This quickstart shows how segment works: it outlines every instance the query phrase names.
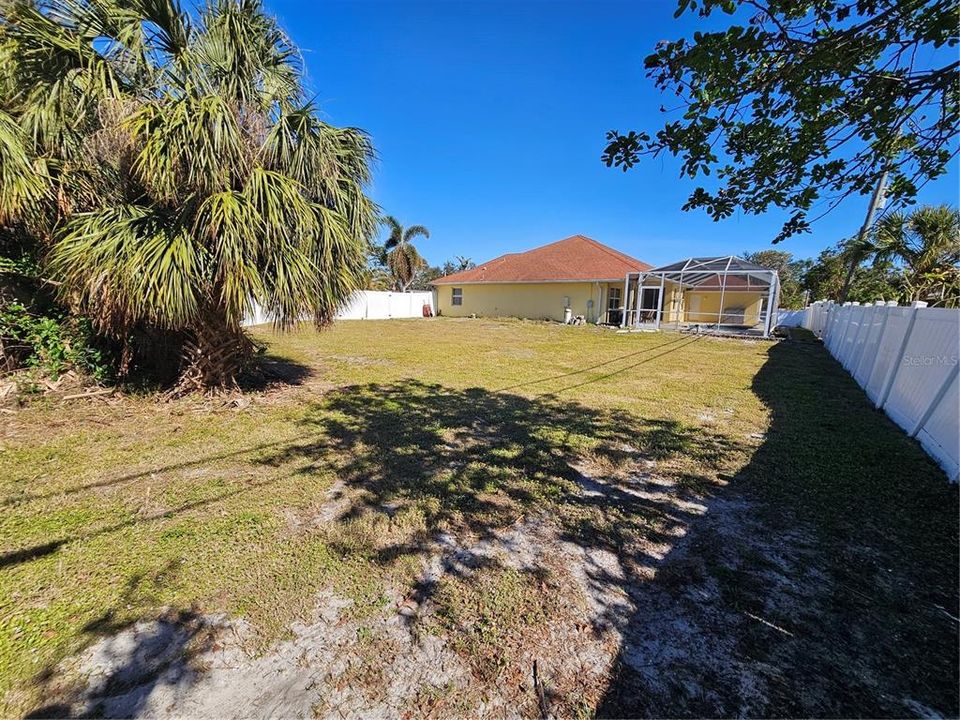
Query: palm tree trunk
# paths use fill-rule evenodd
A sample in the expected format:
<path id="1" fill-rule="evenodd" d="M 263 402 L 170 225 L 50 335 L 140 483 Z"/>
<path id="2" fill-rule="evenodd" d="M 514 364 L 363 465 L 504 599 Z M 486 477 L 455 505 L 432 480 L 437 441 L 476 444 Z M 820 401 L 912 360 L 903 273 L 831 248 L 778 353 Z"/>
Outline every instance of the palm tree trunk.
<path id="1" fill-rule="evenodd" d="M 233 327 L 227 322 L 225 314 L 220 307 L 205 313 L 202 323 L 189 329 L 182 349 L 180 370 L 177 382 L 170 394 L 177 396 L 196 391 L 205 392 L 231 390 L 237 387 L 240 375 L 247 369 L 256 351 L 256 345 L 241 327 Z"/>
<path id="2" fill-rule="evenodd" d="M 864 247 L 877 210 L 882 200 L 888 176 L 888 172 L 885 168 L 872 195 L 867 214 L 858 236 L 857 247 Z M 854 253 L 846 278 L 840 292 L 839 300 L 841 304 L 845 302 L 856 270 L 862 258 L 858 257 L 858 253 Z"/>

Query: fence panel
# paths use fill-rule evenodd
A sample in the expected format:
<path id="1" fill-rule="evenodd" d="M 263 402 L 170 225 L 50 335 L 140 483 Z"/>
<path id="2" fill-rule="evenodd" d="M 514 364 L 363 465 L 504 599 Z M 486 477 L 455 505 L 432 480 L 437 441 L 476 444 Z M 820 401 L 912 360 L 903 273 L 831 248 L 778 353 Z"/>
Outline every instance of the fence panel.
<path id="1" fill-rule="evenodd" d="M 934 457 L 952 480 L 957 481 L 960 470 L 960 447 L 960 424 L 957 407 L 960 400 L 960 382 L 955 372 L 952 381 L 946 390 L 944 399 L 938 405 L 916 435 L 927 453 Z"/>
<path id="2" fill-rule="evenodd" d="M 851 305 L 843 308 L 844 312 L 844 320 L 842 330 L 836 341 L 834 354 L 844 367 L 847 366 L 852 350 L 852 344 L 856 335 L 860 328 L 860 307 Z"/>
<path id="3" fill-rule="evenodd" d="M 917 438 L 925 450 L 939 463 L 952 481 L 957 481 L 960 474 L 960 345 L 960 310 L 926 307 L 921 303 L 912 308 L 881 304 L 862 306 L 818 302 L 807 308 L 802 324 L 820 337 L 828 350 L 851 374 L 872 401 L 911 436 Z"/>
<path id="4" fill-rule="evenodd" d="M 780 326 L 795 327 L 801 326 L 806 315 L 805 310 L 780 310 L 775 324 Z"/>
<path id="5" fill-rule="evenodd" d="M 865 323 L 859 355 L 852 372 L 853 376 L 862 387 L 866 386 L 875 363 L 878 351 L 885 328 L 886 320 L 889 314 L 885 305 L 879 304 L 870 308 L 868 319 Z"/>
<path id="6" fill-rule="evenodd" d="M 366 308 L 367 310 L 366 300 L 363 292 L 358 292 L 353 294 L 341 310 L 336 314 L 336 319 L 364 319 L 366 315 Z"/>
<path id="7" fill-rule="evenodd" d="M 960 328 L 956 321 L 957 311 L 940 308 L 930 308 L 917 311 L 913 328 L 898 363 L 899 367 L 885 404 L 884 409 L 897 424 L 910 432 L 928 409 L 950 374 L 956 362 L 957 349 L 960 342 Z"/>
<path id="8" fill-rule="evenodd" d="M 399 293 L 384 291 L 356 291 L 336 315 L 337 320 L 387 319 L 392 318 L 414 318 L 423 316 L 423 306 L 428 305 L 435 314 L 433 292 L 425 291 Z M 270 322 L 271 318 L 264 313 L 261 308 L 256 307 L 244 321 L 244 325 L 249 326 Z"/>
<path id="9" fill-rule="evenodd" d="M 893 307 L 888 309 L 888 316 L 882 339 L 878 346 L 876 358 L 870 378 L 864 388 L 869 398 L 875 403 L 882 403 L 885 399 L 888 383 L 900 360 L 902 345 L 913 316 L 913 309 L 906 307 Z"/>

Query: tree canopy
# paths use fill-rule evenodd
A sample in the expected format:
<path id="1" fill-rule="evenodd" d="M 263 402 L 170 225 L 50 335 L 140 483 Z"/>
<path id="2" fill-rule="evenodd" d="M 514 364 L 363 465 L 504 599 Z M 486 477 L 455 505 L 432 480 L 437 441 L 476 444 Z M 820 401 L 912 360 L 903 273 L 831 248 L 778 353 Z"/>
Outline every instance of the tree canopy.
<path id="1" fill-rule="evenodd" d="M 233 384 L 252 348 L 240 325 L 253 306 L 260 306 L 283 328 L 308 315 L 325 324 L 362 278 L 366 245 L 375 228 L 376 208 L 365 192 L 373 150 L 363 131 L 324 123 L 305 94 L 301 63 L 295 47 L 258 0 L 211 0 L 190 14 L 175 0 L 7 0 L 0 8 L 0 220 L 5 236 L 33 237 L 41 247 L 44 267 L 67 305 L 90 317 L 101 332 L 124 340 L 140 329 L 163 335 L 181 348 L 179 374 L 183 388 Z"/>
<path id="2" fill-rule="evenodd" d="M 649 76 L 666 96 L 679 102 L 660 110 L 671 118 L 653 135 L 645 131 L 609 132 L 603 162 L 627 170 L 644 158 L 669 153 L 681 159 L 681 175 L 704 182 L 692 191 L 683 210 L 702 208 L 716 221 L 737 211 L 758 215 L 776 207 L 789 214 L 774 242 L 808 230 L 810 223 L 849 197 L 870 193 L 888 172 L 887 199 L 893 203 L 911 203 L 924 183 L 943 174 L 957 150 L 955 141 L 960 123 L 958 0 L 680 0 L 676 16 L 688 13 L 704 19 L 721 12 L 731 16 L 731 25 L 724 30 L 695 32 L 692 38 L 661 42 L 644 63 Z"/>
<path id="3" fill-rule="evenodd" d="M 879 262 L 894 261 L 898 266 L 905 299 L 925 301 L 933 305 L 960 306 L 960 212 L 946 205 L 921 207 L 908 214 L 898 212 L 885 215 L 876 225 L 871 240 L 870 254 Z"/>
<path id="4" fill-rule="evenodd" d="M 413 240 L 418 237 L 429 239 L 430 235 L 429 230 L 421 225 L 402 226 L 394 216 L 387 216 L 384 221 L 390 233 L 383 247 L 386 254 L 386 263 L 394 282 L 395 289 L 401 292 L 406 292 L 414 281 L 420 271 L 428 266 L 413 244 Z"/>
<path id="5" fill-rule="evenodd" d="M 795 260 L 792 254 L 786 251 L 770 249 L 753 252 L 747 252 L 742 255 L 744 259 L 764 267 L 777 270 L 780 284 L 780 306 L 789 309 L 798 309 L 803 307 L 805 289 L 802 285 L 803 278 L 813 262 L 809 260 Z"/>

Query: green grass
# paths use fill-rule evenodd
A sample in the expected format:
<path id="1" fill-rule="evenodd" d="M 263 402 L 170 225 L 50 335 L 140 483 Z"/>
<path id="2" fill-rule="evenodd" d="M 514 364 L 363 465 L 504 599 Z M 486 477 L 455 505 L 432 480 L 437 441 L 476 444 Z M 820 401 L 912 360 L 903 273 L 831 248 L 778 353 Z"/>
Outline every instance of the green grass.
<path id="1" fill-rule="evenodd" d="M 654 534 L 671 520 L 663 506 L 613 501 L 602 507 L 570 501 L 578 480 L 570 464 L 583 463 L 612 479 L 634 471 L 638 453 L 691 493 L 711 492 L 728 483 L 763 500 L 773 523 L 805 522 L 817 526 L 827 549 L 867 543 L 923 588 L 924 601 L 956 610 L 956 495 L 916 445 L 868 406 L 859 390 L 818 345 L 761 343 L 659 334 L 618 334 L 598 329 L 519 321 L 437 319 L 430 321 L 345 322 L 320 335 L 308 329 L 282 338 L 261 330 L 273 355 L 302 366 L 303 384 L 257 392 L 244 408 L 197 398 L 162 404 L 149 397 L 126 397 L 116 404 L 36 402 L 4 421 L 0 439 L 0 714 L 15 714 L 37 706 L 55 664 L 112 630 L 167 609 L 238 614 L 251 622 L 263 646 L 283 636 L 295 618 L 310 618 L 316 593 L 327 587 L 351 599 L 355 618 L 384 612 L 386 588 L 409 588 L 418 572 L 422 542 L 442 530 L 467 538 L 508 526 L 529 511 L 552 508 L 568 537 L 615 549 Z M 441 587 L 439 632 L 468 625 L 459 646 L 486 673 L 503 638 L 522 644 L 512 617 L 540 618 L 528 579 L 500 573 Z M 339 493 L 347 493 L 341 516 L 327 523 L 313 522 Z M 942 642 L 924 667 L 942 670 L 954 657 Z"/>

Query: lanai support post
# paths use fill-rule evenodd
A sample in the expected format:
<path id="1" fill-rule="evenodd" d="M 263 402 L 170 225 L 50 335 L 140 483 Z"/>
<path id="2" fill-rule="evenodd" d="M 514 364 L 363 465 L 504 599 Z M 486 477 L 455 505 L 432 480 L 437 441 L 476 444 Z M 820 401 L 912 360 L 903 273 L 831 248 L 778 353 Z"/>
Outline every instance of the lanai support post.
<path id="1" fill-rule="evenodd" d="M 634 307 L 634 316 L 633 327 L 638 328 L 640 324 L 640 313 L 642 293 L 642 274 L 637 272 L 637 280 Z"/>
<path id="2" fill-rule="evenodd" d="M 655 325 L 655 329 L 660 330 L 661 322 L 663 311 L 664 298 L 665 278 L 664 273 L 661 273 L 660 278 L 660 287 L 658 297 L 658 305 Z"/>
<path id="3" fill-rule="evenodd" d="M 777 287 L 779 283 L 778 274 L 774 272 L 771 277 L 769 291 L 768 290 L 767 315 L 765 320 L 764 335 L 765 338 L 769 337 L 772 325 L 772 317 L 775 309 L 774 304 L 778 296 Z"/>
<path id="4" fill-rule="evenodd" d="M 620 314 L 620 327 L 624 329 L 627 325 L 627 302 L 629 302 L 630 292 L 630 272 L 626 276 L 623 280 L 623 304 L 622 311 Z"/>
<path id="5" fill-rule="evenodd" d="M 719 306 L 718 319 L 716 327 L 718 334 L 720 331 L 720 325 L 723 317 L 724 301 L 724 297 L 727 280 L 729 273 L 730 264 L 732 263 L 733 256 L 729 256 L 727 260 L 727 264 L 724 272 L 722 276 L 721 290 Z"/>

